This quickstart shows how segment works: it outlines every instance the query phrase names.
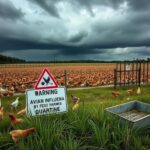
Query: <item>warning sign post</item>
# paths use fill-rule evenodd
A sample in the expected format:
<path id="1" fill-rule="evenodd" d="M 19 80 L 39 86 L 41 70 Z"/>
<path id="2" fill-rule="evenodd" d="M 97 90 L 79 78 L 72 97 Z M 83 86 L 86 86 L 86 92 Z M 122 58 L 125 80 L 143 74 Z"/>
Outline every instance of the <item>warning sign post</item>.
<path id="1" fill-rule="evenodd" d="M 56 81 L 50 72 L 46 69 L 44 69 L 37 82 L 35 86 L 35 89 L 27 90 L 26 93 L 26 102 L 27 114 L 30 116 L 42 115 L 46 114 L 55 113 L 66 112 L 68 108 L 67 107 L 67 103 L 66 88 L 64 87 L 59 87 Z"/>
<path id="2" fill-rule="evenodd" d="M 26 98 L 27 114 L 31 116 L 40 115 L 48 114 L 52 113 L 56 113 L 65 112 L 67 111 L 67 105 L 66 88 L 64 87 L 60 87 L 58 88 L 49 89 L 37 90 L 35 89 L 31 90 L 27 90 L 26 93 Z"/>

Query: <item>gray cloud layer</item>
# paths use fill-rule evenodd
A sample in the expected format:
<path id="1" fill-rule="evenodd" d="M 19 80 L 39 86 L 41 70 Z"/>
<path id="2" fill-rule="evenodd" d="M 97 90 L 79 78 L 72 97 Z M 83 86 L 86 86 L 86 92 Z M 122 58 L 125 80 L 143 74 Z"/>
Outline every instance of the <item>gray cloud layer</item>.
<path id="1" fill-rule="evenodd" d="M 4 0 L 1 0 L 0 3 L 0 17 L 4 19 L 10 19 L 15 20 L 19 18 L 19 19 L 23 17 L 24 15 L 20 9 L 16 9 L 14 5 L 13 6 L 13 2 L 12 4 L 9 0 L 8 1 Z"/>
<path id="2" fill-rule="evenodd" d="M 31 0 L 32 2 L 38 5 L 47 12 L 51 15 L 55 17 L 58 17 L 59 18 L 58 10 L 56 9 L 55 4 L 57 1 L 57 0 L 56 1 L 48 0 Z"/>
<path id="3" fill-rule="evenodd" d="M 0 53 L 8 55 L 16 55 L 16 56 L 31 60 L 43 60 L 48 55 L 57 55 L 61 59 L 83 59 L 81 58 L 90 59 L 124 59 L 123 53 L 129 58 L 131 59 L 135 57 L 150 57 L 150 18 L 149 20 L 150 12 L 150 1 L 148 0 L 139 1 L 135 0 L 105 0 L 107 1 L 99 0 L 75 0 L 77 1 L 69 0 L 27 0 L 29 1 L 21 0 L 19 2 L 16 0 L 10 0 L 6 1 L 2 0 L 0 2 Z"/>

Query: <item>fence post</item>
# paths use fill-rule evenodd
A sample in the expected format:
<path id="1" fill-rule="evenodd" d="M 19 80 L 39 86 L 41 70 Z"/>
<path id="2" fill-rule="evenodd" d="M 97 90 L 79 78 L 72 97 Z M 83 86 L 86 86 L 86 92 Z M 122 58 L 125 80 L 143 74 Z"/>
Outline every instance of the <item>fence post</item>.
<path id="1" fill-rule="evenodd" d="M 117 70 L 115 68 L 114 71 L 114 89 L 116 89 L 117 83 L 117 76 L 116 73 L 117 75 Z"/>
<path id="2" fill-rule="evenodd" d="M 124 87 L 126 84 L 126 62 L 124 62 Z"/>
<path id="3" fill-rule="evenodd" d="M 122 74 L 122 63 L 120 61 L 120 71 L 119 69 L 120 73 L 120 87 L 122 84 L 122 76 L 121 78 Z"/>
<path id="4" fill-rule="evenodd" d="M 142 79 L 143 84 L 145 84 L 145 61 L 143 61 L 142 65 L 143 69 L 141 69 L 142 73 L 143 72 Z M 142 70 L 143 70 L 143 71 L 142 71 Z"/>
<path id="5" fill-rule="evenodd" d="M 68 71 L 64 70 L 64 79 L 66 90 L 67 92 L 67 72 Z"/>
<path id="6" fill-rule="evenodd" d="M 138 85 L 140 88 L 141 82 L 141 61 L 139 64 L 139 74 L 138 78 L 139 76 L 139 81 Z"/>

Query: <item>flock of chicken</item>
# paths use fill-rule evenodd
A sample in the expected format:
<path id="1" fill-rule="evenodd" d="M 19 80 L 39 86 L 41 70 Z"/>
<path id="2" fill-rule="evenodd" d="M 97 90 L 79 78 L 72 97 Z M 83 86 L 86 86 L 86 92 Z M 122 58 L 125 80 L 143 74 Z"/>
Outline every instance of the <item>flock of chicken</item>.
<path id="1" fill-rule="evenodd" d="M 142 88 L 138 87 L 137 90 L 133 89 L 128 89 L 127 91 L 128 95 L 130 95 L 134 93 L 136 93 L 138 95 L 142 94 L 141 93 L 141 89 Z M 113 91 L 112 94 L 113 97 L 117 97 L 121 95 L 121 93 L 117 91 Z"/>
<path id="2" fill-rule="evenodd" d="M 96 86 L 113 84 L 113 71 L 114 65 L 106 64 L 104 65 L 96 65 L 90 66 L 92 65 L 84 66 L 74 66 L 76 65 L 68 66 L 60 66 L 50 67 L 52 68 L 47 67 L 53 75 L 57 81 L 59 86 L 60 85 L 64 85 L 65 84 L 64 75 L 64 70 L 66 70 L 67 74 L 67 87 L 85 87 L 89 86 L 93 87 Z M 0 95 L 8 96 L 12 96 L 15 93 L 24 93 L 26 89 L 33 88 L 43 68 L 38 67 L 36 68 L 25 68 L 27 69 L 21 68 L 9 68 L 1 69 L 0 67 Z"/>
<path id="3" fill-rule="evenodd" d="M 109 64 L 95 65 L 97 64 L 91 65 L 81 65 L 77 64 L 79 65 L 52 66 L 47 68 L 53 75 L 56 80 L 57 80 L 59 86 L 60 85 L 65 85 L 64 69 L 67 73 L 66 81 L 67 87 L 93 87 L 106 85 L 110 85 L 114 84 L 114 72 L 115 64 Z M 15 93 L 24 93 L 26 89 L 28 89 L 33 88 L 43 68 L 41 67 L 32 68 L 32 66 L 28 68 L 6 68 L 4 69 L 0 68 L 0 95 L 8 96 L 12 96 Z M 134 76 L 131 74 L 127 74 L 125 79 L 124 79 L 124 75 L 123 73 L 122 78 L 119 82 L 120 78 L 119 76 L 117 83 L 118 82 L 124 83 L 125 80 L 126 83 L 130 82 L 135 83 L 136 81 L 136 77 L 135 73 Z M 141 81 L 146 80 L 141 77 Z"/>
<path id="4" fill-rule="evenodd" d="M 18 142 L 21 137 L 25 137 L 31 133 L 35 132 L 35 128 L 27 128 L 29 129 L 21 130 L 22 129 L 14 130 L 10 131 L 9 133 L 12 137 L 12 138 L 15 143 Z M 10 119 L 11 125 L 13 128 L 18 125 L 22 123 L 23 123 L 23 119 L 21 118 L 17 118 L 13 113 L 9 113 L 8 115 Z M 79 108 L 79 104 L 80 98 L 74 95 L 71 95 L 73 103 L 72 111 L 73 109 L 74 111 L 78 109 Z M 16 110 L 17 106 L 18 108 L 19 102 L 19 97 L 17 97 L 15 101 L 10 104 L 11 110 L 15 109 Z M 141 90 L 139 86 L 137 90 L 137 91 L 134 89 L 129 89 L 128 88 L 127 93 L 130 95 L 136 92 L 138 95 L 141 94 Z M 1 100 L 0 98 L 0 121 L 2 121 L 4 116 L 4 107 L 2 107 Z M 121 95 L 121 93 L 117 91 L 112 91 L 112 95 L 113 97 L 117 97 Z M 26 113 L 26 108 L 25 108 L 21 110 L 16 114 L 19 115 L 25 115 Z"/>
<path id="5" fill-rule="evenodd" d="M 18 142 L 21 137 L 25 137 L 31 133 L 35 132 L 35 128 L 27 128 L 29 129 L 21 130 L 22 129 L 14 130 L 10 131 L 9 134 L 10 134 L 12 138 L 15 143 Z M 8 113 L 9 119 L 10 117 L 11 127 L 13 128 L 18 125 L 23 123 L 24 120 L 22 118 L 18 118 L 12 113 Z M 78 109 L 79 105 L 79 100 L 81 99 L 75 96 L 71 95 L 72 97 L 73 102 L 73 106 L 72 110 L 74 110 Z M 19 105 L 19 97 L 17 97 L 15 101 L 13 101 L 10 105 L 12 112 L 14 109 L 17 110 L 17 108 Z M 4 107 L 2 105 L 1 98 L 0 101 L 0 121 L 2 121 L 4 117 Z M 26 108 L 25 108 L 21 110 L 16 114 L 19 115 L 26 115 Z"/>
<path id="6" fill-rule="evenodd" d="M 30 134 L 30 133 L 35 132 L 35 128 L 27 128 L 29 129 L 21 130 L 22 129 L 14 130 L 10 131 L 9 134 L 10 134 L 12 138 L 15 143 L 18 142 L 21 137 L 25 137 Z M 23 119 L 22 118 L 18 118 L 12 113 L 8 113 L 9 119 L 10 117 L 11 126 L 9 127 L 14 128 L 18 125 L 22 123 L 23 123 Z M 15 101 L 10 104 L 10 106 L 12 110 L 17 108 L 19 104 L 19 97 L 17 97 Z M 1 98 L 0 101 L 0 121 L 2 121 L 4 117 L 4 108 L 1 103 Z M 25 115 L 26 113 L 26 109 L 24 109 L 20 110 L 17 114 L 18 115 Z"/>

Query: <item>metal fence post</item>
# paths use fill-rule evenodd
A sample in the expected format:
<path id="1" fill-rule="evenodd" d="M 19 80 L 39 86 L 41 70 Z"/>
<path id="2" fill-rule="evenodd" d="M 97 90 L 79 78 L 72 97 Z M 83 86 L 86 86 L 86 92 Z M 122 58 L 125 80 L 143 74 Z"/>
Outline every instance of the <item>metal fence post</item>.
<path id="1" fill-rule="evenodd" d="M 142 85 L 141 84 L 141 61 L 139 64 L 139 73 L 138 78 L 139 76 L 139 81 L 138 86 Z"/>
<path id="2" fill-rule="evenodd" d="M 116 90 L 117 82 L 117 76 L 116 73 L 117 75 L 117 70 L 115 68 L 114 71 L 114 87 Z"/>

